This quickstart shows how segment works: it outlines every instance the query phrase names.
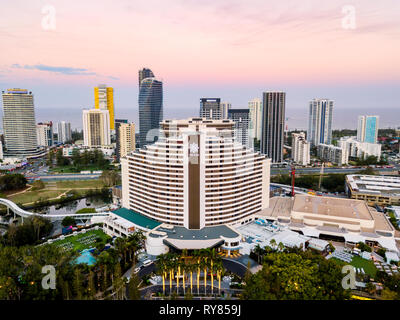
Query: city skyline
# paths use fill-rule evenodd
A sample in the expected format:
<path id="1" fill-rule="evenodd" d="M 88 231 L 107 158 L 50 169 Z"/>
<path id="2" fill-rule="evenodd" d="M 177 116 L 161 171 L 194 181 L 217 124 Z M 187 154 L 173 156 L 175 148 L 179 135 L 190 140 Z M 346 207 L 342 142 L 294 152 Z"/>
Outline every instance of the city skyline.
<path id="1" fill-rule="evenodd" d="M 55 6 L 55 30 L 42 27 L 46 14 L 42 13 L 43 5 L 30 3 L 20 6 L 15 3 L 7 3 L 1 8 L 5 15 L 0 40 L 8 43 L 7 50 L 0 53 L 0 86 L 3 90 L 16 87 L 27 88 L 35 92 L 37 109 L 93 108 L 92 88 L 101 82 L 115 88 L 115 112 L 137 107 L 137 101 L 130 98 L 138 95 L 137 70 L 147 67 L 157 71 L 157 75 L 164 84 L 165 97 L 164 108 L 177 111 L 171 114 L 177 118 L 180 110 L 195 108 L 200 97 L 215 96 L 232 103 L 233 108 L 243 108 L 251 98 L 260 98 L 263 91 L 287 91 L 287 111 L 303 109 L 311 98 L 328 97 L 335 99 L 337 111 L 358 108 L 376 109 L 375 115 L 383 108 L 396 110 L 398 106 L 396 95 L 400 88 L 400 66 L 397 59 L 400 49 L 393 41 L 399 35 L 398 2 L 391 0 L 377 2 L 353 1 L 355 13 L 355 29 L 343 28 L 345 1 L 332 1 L 322 4 L 314 0 L 299 4 L 288 1 L 252 1 L 250 6 L 240 1 L 214 1 L 202 6 L 194 2 L 172 1 L 168 8 L 162 1 L 153 1 L 133 5 L 125 1 L 97 6 L 91 0 L 78 5 L 59 0 Z M 93 24 L 80 14 L 89 8 L 97 20 L 107 14 L 107 22 L 93 30 Z M 393 122 L 382 119 L 381 127 L 394 126 Z M 103 46 L 112 37 L 112 43 Z M 23 53 L 29 49 L 29 57 Z M 198 57 L 193 64 L 192 56 Z M 154 21 L 150 25 L 143 21 Z M 200 50 L 204 54 L 195 56 Z"/>

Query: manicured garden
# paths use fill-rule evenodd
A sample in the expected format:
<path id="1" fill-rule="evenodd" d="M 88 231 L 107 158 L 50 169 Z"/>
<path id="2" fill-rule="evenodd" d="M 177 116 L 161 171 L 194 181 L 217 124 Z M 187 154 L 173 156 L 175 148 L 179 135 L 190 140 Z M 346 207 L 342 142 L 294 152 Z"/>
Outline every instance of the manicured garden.
<path id="1" fill-rule="evenodd" d="M 356 268 L 363 268 L 365 273 L 369 275 L 373 278 L 375 277 L 377 270 L 372 260 L 367 260 L 362 258 L 358 256 L 353 256 L 352 260 L 350 264 Z M 330 258 L 339 264 L 342 265 L 346 265 L 347 263 L 343 261 L 336 258 Z"/>
<path id="2" fill-rule="evenodd" d="M 74 190 L 75 194 L 84 196 L 88 190 L 93 189 L 99 189 L 103 187 L 103 182 L 99 179 L 91 179 L 89 180 L 60 181 L 54 182 L 44 182 L 44 188 L 39 190 L 31 190 L 21 193 L 13 195 L 8 196 L 8 199 L 16 203 L 22 204 L 26 204 L 33 203 L 39 200 L 47 200 L 56 198 L 67 192 L 65 191 Z"/>
<path id="3" fill-rule="evenodd" d="M 366 273 L 370 275 L 371 277 L 375 277 L 377 270 L 372 260 L 367 260 L 362 258 L 358 256 L 354 256 L 352 260 L 351 265 L 355 267 L 356 268 L 363 268 L 365 272 Z"/>
<path id="4" fill-rule="evenodd" d="M 79 250 L 81 251 L 85 249 L 91 248 L 96 246 L 96 243 L 101 242 L 105 243 L 111 238 L 101 230 L 91 230 L 84 233 L 80 233 L 74 236 L 69 236 L 62 240 L 53 241 L 53 245 L 61 247 L 61 246 L 75 251 Z"/>

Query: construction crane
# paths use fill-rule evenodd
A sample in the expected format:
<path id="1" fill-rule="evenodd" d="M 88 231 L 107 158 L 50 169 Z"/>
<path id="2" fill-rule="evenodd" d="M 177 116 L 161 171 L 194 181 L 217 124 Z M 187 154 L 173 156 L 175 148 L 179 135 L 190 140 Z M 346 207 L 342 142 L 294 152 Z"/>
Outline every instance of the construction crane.
<path id="1" fill-rule="evenodd" d="M 318 191 L 322 190 L 321 189 L 321 185 L 322 177 L 324 173 L 324 162 L 323 162 L 321 167 L 319 181 L 318 187 Z"/>
<path id="2" fill-rule="evenodd" d="M 291 167 L 292 184 L 292 197 L 296 196 L 295 195 L 295 188 L 294 190 L 295 184 L 295 167 L 293 164 Z"/>

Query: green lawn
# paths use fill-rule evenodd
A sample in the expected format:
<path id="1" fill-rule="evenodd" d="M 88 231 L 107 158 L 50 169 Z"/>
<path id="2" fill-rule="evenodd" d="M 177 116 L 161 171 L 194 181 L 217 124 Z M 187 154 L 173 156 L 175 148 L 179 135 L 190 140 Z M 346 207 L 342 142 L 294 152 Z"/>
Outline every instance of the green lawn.
<path id="1" fill-rule="evenodd" d="M 62 181 L 52 182 L 45 182 L 45 188 L 40 190 L 33 191 L 29 191 L 22 193 L 8 196 L 7 198 L 12 201 L 23 204 L 31 203 L 35 202 L 40 199 L 46 200 L 55 198 L 62 194 L 68 190 L 76 190 L 77 194 L 83 195 L 90 189 L 102 188 L 103 184 L 101 180 L 97 179 L 91 179 L 87 180 Z"/>
<path id="2" fill-rule="evenodd" d="M 363 268 L 366 274 L 368 274 L 372 277 L 374 278 L 376 274 L 377 270 L 372 260 L 367 260 L 362 258 L 358 256 L 354 256 L 351 263 L 350 264 L 356 268 Z M 339 259 L 335 258 L 331 258 L 331 260 L 333 260 L 337 262 L 342 266 L 347 264 L 347 263 Z"/>
<path id="3" fill-rule="evenodd" d="M 93 247 L 95 247 L 96 243 L 95 240 L 93 243 L 85 244 L 79 241 L 81 239 L 86 237 L 90 235 L 95 235 L 99 238 L 100 238 L 104 241 L 106 241 L 109 237 L 101 230 L 90 230 L 85 233 L 79 234 L 75 236 L 71 236 L 67 237 L 63 240 L 60 240 L 53 242 L 53 245 L 59 246 L 65 243 L 71 243 L 73 246 L 73 250 L 82 250 L 87 249 Z"/>
<path id="4" fill-rule="evenodd" d="M 8 199 L 14 202 L 24 204 L 34 202 L 40 199 L 41 198 L 46 200 L 49 199 L 54 198 L 66 191 L 64 190 L 50 190 L 42 189 L 44 190 L 30 191 L 13 196 L 9 196 Z"/>
<path id="5" fill-rule="evenodd" d="M 103 183 L 101 180 L 97 179 L 93 179 L 89 180 L 83 180 L 63 181 L 57 181 L 56 183 L 56 187 L 61 189 L 64 188 L 72 188 L 70 189 L 79 188 L 101 188 L 103 187 Z"/>
<path id="6" fill-rule="evenodd" d="M 366 273 L 370 275 L 370 276 L 374 278 L 376 274 L 377 270 L 372 260 L 367 260 L 362 258 L 358 256 L 354 256 L 352 260 L 351 265 L 352 265 L 357 268 L 363 268 L 365 272 Z"/>

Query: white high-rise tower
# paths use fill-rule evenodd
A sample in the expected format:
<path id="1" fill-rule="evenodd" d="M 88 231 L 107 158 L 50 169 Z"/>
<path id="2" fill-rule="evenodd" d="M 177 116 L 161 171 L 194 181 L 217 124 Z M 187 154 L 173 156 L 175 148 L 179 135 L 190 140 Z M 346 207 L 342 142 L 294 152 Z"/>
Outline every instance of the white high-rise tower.
<path id="1" fill-rule="evenodd" d="M 309 121 L 307 135 L 307 141 L 311 142 L 312 145 L 316 146 L 320 144 L 326 144 L 328 145 L 332 143 L 332 123 L 333 107 L 334 101 L 327 99 L 314 99 L 310 101 L 309 110 Z"/>

